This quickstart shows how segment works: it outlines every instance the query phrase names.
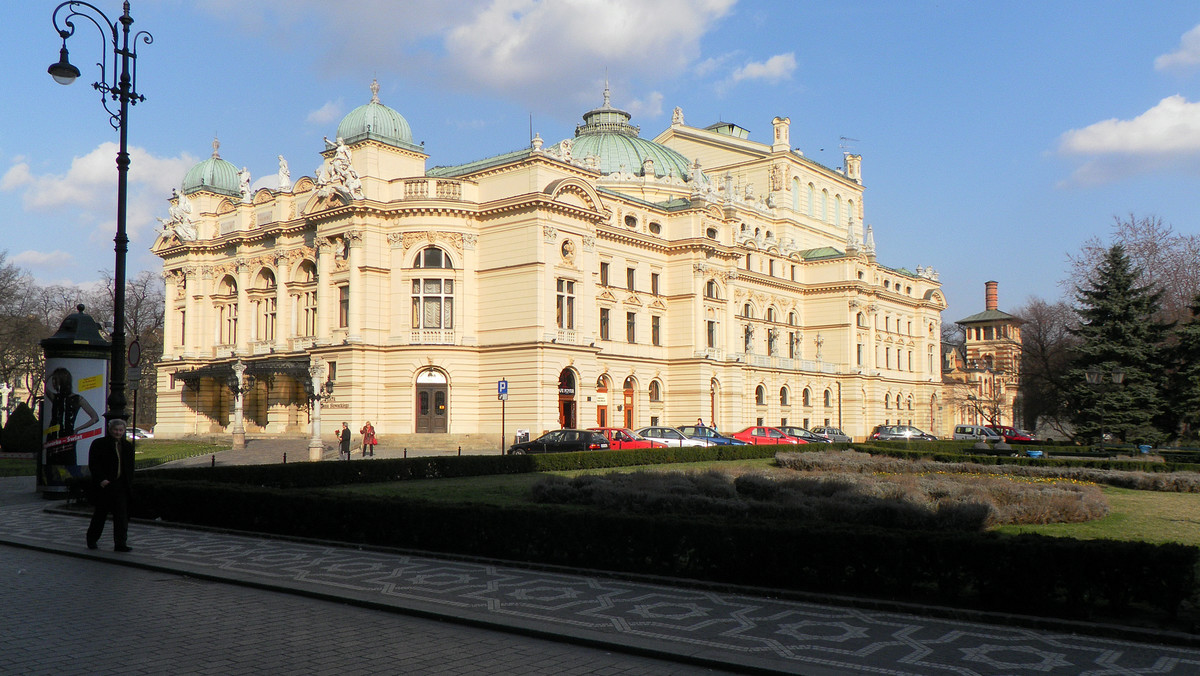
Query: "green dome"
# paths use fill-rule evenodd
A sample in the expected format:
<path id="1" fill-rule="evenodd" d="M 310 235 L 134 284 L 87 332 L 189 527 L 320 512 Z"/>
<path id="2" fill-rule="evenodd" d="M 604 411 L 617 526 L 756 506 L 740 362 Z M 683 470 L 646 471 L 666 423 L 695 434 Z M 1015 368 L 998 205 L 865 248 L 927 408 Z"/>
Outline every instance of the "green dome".
<path id="1" fill-rule="evenodd" d="M 234 197 L 241 197 L 240 185 L 237 168 L 232 164 L 220 158 L 218 153 L 219 141 L 214 139 L 212 156 L 191 168 L 184 177 L 182 188 L 183 194 L 188 194 L 203 190 L 208 190 L 216 193 Z"/>
<path id="2" fill-rule="evenodd" d="M 396 111 L 380 103 L 377 95 L 379 87 L 377 82 L 373 81 L 371 85 L 372 97 L 370 102 L 353 110 L 343 118 L 337 129 L 337 137 L 350 144 L 366 139 L 372 139 L 393 146 L 405 148 L 418 148 L 412 141 L 411 129 L 405 118 Z"/>
<path id="3" fill-rule="evenodd" d="M 585 161 L 590 156 L 598 157 L 598 168 L 602 174 L 610 174 L 621 170 L 642 176 L 644 160 L 652 160 L 655 177 L 666 177 L 672 175 L 683 180 L 691 180 L 693 172 L 692 163 L 677 151 L 660 144 L 639 137 L 640 128 L 629 123 L 631 114 L 610 106 L 609 92 L 606 86 L 603 106 L 586 113 L 583 117 L 585 123 L 576 127 L 576 136 L 571 149 L 571 157 Z M 702 173 L 698 178 L 704 181 Z"/>

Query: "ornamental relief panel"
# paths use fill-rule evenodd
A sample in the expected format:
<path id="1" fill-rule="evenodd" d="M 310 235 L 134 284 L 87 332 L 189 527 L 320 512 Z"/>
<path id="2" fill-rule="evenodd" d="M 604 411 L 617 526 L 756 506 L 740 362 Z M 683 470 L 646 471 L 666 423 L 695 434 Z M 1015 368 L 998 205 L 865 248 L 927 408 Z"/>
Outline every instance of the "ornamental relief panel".
<path id="1" fill-rule="evenodd" d="M 543 226 L 543 232 L 544 242 L 552 244 L 556 242 L 558 234 L 557 229 L 552 226 Z"/>
<path id="2" fill-rule="evenodd" d="M 467 237 L 472 238 L 472 248 L 474 248 L 475 234 L 466 235 L 458 232 L 432 231 L 419 232 L 389 233 L 388 240 L 394 247 L 399 241 L 406 251 L 416 245 L 425 243 L 448 247 L 461 254 L 464 249 L 464 243 Z"/>
<path id="3" fill-rule="evenodd" d="M 595 237 L 590 235 L 584 235 L 582 238 L 583 250 L 586 252 L 591 252 L 595 251 Z"/>

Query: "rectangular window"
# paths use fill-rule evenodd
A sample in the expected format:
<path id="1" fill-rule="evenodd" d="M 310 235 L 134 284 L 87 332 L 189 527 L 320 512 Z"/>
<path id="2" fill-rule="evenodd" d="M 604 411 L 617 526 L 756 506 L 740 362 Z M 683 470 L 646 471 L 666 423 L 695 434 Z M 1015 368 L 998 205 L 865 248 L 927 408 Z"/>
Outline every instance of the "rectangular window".
<path id="1" fill-rule="evenodd" d="M 609 309 L 603 308 L 600 311 L 600 340 L 609 340 L 609 316 L 610 312 Z"/>
<path id="2" fill-rule="evenodd" d="M 348 327 L 349 319 L 349 287 L 344 285 L 338 287 L 339 300 L 338 303 L 338 327 Z"/>
<path id="3" fill-rule="evenodd" d="M 660 292 L 659 285 L 660 276 L 659 273 L 651 273 L 651 293 L 658 296 Z"/>
<path id="4" fill-rule="evenodd" d="M 653 426 L 658 426 L 659 424 L 659 417 L 657 416 L 651 416 L 650 421 L 650 425 Z"/>
<path id="5" fill-rule="evenodd" d="M 857 346 L 856 364 L 859 366 L 863 366 L 863 344 L 859 343 Z"/>
<path id="6" fill-rule="evenodd" d="M 795 359 L 796 357 L 795 351 L 796 345 L 796 334 L 793 332 L 788 332 L 788 359 Z"/>
<path id="7" fill-rule="evenodd" d="M 327 380 L 332 381 L 337 381 L 337 361 L 327 361 L 328 367 L 328 374 Z"/>
<path id="8" fill-rule="evenodd" d="M 302 295 L 303 321 L 302 331 L 301 335 L 309 337 L 315 336 L 317 323 L 317 304 L 316 300 L 317 296 L 316 291 L 307 291 Z"/>
<path id="9" fill-rule="evenodd" d="M 424 328 L 429 329 L 444 328 L 449 329 L 453 327 L 453 279 L 415 279 L 412 283 L 412 328 Z"/>
<path id="10" fill-rule="evenodd" d="M 809 418 L 804 418 L 801 426 L 807 429 L 809 428 L 810 420 Z"/>
<path id="11" fill-rule="evenodd" d="M 652 344 L 656 346 L 661 346 L 661 317 L 656 315 L 651 317 L 652 340 Z"/>
<path id="12" fill-rule="evenodd" d="M 710 320 L 706 322 L 706 344 L 708 348 L 715 348 L 717 344 L 717 325 L 715 321 Z"/>
<path id="13" fill-rule="evenodd" d="M 636 343 L 636 313 L 632 312 L 627 312 L 627 343 Z"/>
<path id="14" fill-rule="evenodd" d="M 792 281 L 796 281 L 796 266 L 792 264 L 790 271 L 791 282 Z"/>
<path id="15" fill-rule="evenodd" d="M 629 267 L 631 268 L 627 268 L 627 288 L 630 292 L 635 290 L 635 268 Z"/>
<path id="16" fill-rule="evenodd" d="M 609 263 L 605 262 L 600 262 L 600 285 L 605 286 L 609 286 Z"/>
<path id="17" fill-rule="evenodd" d="M 890 369 L 891 367 L 890 361 L 891 351 L 891 347 L 886 347 L 885 350 L 885 368 Z"/>
<path id="18" fill-rule="evenodd" d="M 179 324 L 180 328 L 177 345 L 181 346 L 186 344 L 186 311 L 180 311 L 179 316 Z"/>
<path id="19" fill-rule="evenodd" d="M 769 260 L 769 275 L 773 277 L 775 274 L 775 260 Z"/>
<path id="20" fill-rule="evenodd" d="M 556 320 L 558 328 L 570 329 L 574 329 L 574 307 L 575 301 L 574 288 L 575 282 L 571 280 L 559 279 L 557 284 Z"/>

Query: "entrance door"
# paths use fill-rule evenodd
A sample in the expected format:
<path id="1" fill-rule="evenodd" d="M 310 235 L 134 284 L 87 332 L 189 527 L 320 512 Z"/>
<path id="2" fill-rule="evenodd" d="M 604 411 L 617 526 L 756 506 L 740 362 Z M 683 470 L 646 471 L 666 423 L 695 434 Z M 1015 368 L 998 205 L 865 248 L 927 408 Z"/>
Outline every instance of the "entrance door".
<path id="1" fill-rule="evenodd" d="M 573 372 L 569 369 L 564 369 L 560 374 L 558 391 L 559 407 L 559 425 L 564 428 L 575 428 L 577 424 L 575 395 L 576 389 L 576 380 Z"/>
<path id="2" fill-rule="evenodd" d="M 608 427 L 608 378 L 602 375 L 597 382 L 597 427 Z"/>
<path id="3" fill-rule="evenodd" d="M 448 385 L 445 375 L 438 371 L 428 370 L 418 374 L 415 391 L 415 433 L 445 433 L 448 429 Z"/>
<path id="4" fill-rule="evenodd" d="M 634 429 L 634 417 L 635 390 L 636 384 L 632 377 L 628 377 L 623 384 L 623 425 L 625 428 Z"/>
<path id="5" fill-rule="evenodd" d="M 418 386 L 417 393 L 416 433 L 445 433 L 447 429 L 447 388 L 443 386 Z"/>

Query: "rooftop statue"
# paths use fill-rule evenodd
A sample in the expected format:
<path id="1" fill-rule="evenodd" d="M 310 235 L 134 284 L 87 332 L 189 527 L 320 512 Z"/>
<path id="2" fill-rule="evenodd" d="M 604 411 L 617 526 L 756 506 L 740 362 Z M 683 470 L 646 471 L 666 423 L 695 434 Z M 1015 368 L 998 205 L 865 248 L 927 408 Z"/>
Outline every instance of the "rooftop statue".
<path id="1" fill-rule="evenodd" d="M 162 225 L 163 234 L 173 233 L 182 241 L 195 241 L 198 237 L 198 233 L 191 216 L 193 209 L 187 197 L 182 191 L 172 188 L 172 197 L 177 202 L 168 208 L 168 219 L 156 218 Z"/>

